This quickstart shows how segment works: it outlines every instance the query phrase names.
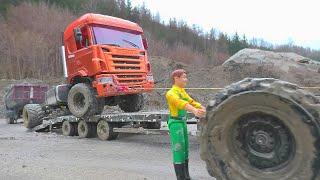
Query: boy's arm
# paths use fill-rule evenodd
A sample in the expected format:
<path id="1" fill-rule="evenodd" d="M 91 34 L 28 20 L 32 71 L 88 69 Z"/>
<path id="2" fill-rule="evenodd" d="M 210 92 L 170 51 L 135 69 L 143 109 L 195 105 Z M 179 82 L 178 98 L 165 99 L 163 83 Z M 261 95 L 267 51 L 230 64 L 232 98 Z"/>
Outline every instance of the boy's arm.
<path id="1" fill-rule="evenodd" d="M 186 101 L 182 99 L 177 95 L 173 93 L 167 92 L 166 97 L 167 100 L 170 105 L 174 106 L 179 109 L 184 109 L 196 115 L 194 116 L 200 117 L 204 117 L 205 115 L 205 111 L 202 107 L 200 103 L 198 104 L 200 105 L 199 108 L 196 107 L 187 101 Z"/>
<path id="2" fill-rule="evenodd" d="M 202 107 L 201 103 L 198 102 L 193 99 L 185 92 L 186 95 L 189 103 L 194 107 L 197 108 L 202 108 Z"/>

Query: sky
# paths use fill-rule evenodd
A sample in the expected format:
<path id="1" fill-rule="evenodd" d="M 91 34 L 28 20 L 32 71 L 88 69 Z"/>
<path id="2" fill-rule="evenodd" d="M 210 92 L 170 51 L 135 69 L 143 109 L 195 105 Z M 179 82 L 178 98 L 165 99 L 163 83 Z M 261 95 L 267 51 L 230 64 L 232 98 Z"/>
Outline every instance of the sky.
<path id="1" fill-rule="evenodd" d="M 184 20 L 190 25 L 195 24 L 207 31 L 213 28 L 226 33 L 232 35 L 236 32 L 240 35 L 245 34 L 250 39 L 253 37 L 262 39 L 276 45 L 292 42 L 296 45 L 313 48 L 312 49 L 320 50 L 320 1 L 316 0 L 195 0 L 190 1 L 184 0 L 132 0 L 133 6 L 140 6 L 144 2 L 146 6 L 154 14 L 159 13 L 162 21 L 167 22 L 171 18 L 175 18 L 178 20 Z"/>

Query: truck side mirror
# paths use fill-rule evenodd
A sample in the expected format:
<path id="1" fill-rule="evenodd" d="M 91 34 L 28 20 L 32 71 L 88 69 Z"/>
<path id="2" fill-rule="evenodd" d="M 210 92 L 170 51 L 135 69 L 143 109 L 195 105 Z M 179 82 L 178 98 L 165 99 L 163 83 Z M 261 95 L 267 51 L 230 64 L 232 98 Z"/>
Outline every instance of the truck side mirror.
<path id="1" fill-rule="evenodd" d="M 148 49 L 148 43 L 146 38 L 143 38 L 142 41 L 143 41 L 143 45 L 146 50 Z"/>
<path id="2" fill-rule="evenodd" d="M 81 43 L 82 41 L 82 37 L 83 39 L 81 29 L 79 28 L 75 28 L 74 30 L 74 34 L 76 42 L 77 42 Z"/>

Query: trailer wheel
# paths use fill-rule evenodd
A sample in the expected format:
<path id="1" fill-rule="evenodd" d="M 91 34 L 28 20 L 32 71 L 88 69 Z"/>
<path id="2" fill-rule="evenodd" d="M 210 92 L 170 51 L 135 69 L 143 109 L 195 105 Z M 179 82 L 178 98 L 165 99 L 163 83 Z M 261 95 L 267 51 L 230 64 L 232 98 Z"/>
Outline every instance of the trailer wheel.
<path id="1" fill-rule="evenodd" d="M 74 123 L 72 123 L 68 121 L 64 121 L 62 124 L 62 131 L 63 135 L 68 136 L 75 136 L 76 134 L 77 128 Z"/>
<path id="2" fill-rule="evenodd" d="M 45 115 L 45 113 L 42 109 L 41 105 L 37 104 L 28 104 L 24 106 L 23 112 L 23 116 L 24 126 L 29 129 L 31 129 L 35 127 L 36 126 L 40 125 L 42 123 L 42 119 Z"/>
<path id="3" fill-rule="evenodd" d="M 99 138 L 99 139 L 104 140 L 113 140 L 117 138 L 119 133 L 113 131 L 113 128 L 116 127 L 117 127 L 115 123 L 110 123 L 104 120 L 100 120 L 98 124 L 97 125 L 97 134 Z"/>
<path id="4" fill-rule="evenodd" d="M 68 107 L 70 111 L 74 116 L 79 117 L 87 117 L 98 114 L 101 114 L 103 110 L 104 105 L 102 100 L 98 100 L 96 97 L 96 90 L 89 85 L 84 83 L 80 83 L 75 85 L 74 85 L 69 92 L 68 97 Z"/>
<path id="5" fill-rule="evenodd" d="M 141 94 L 131 94 L 133 95 L 129 95 L 121 96 L 118 104 L 121 109 L 126 112 L 137 112 L 143 109 L 145 100 L 144 96 Z"/>
<path id="6" fill-rule="evenodd" d="M 78 134 L 80 138 L 90 138 L 95 137 L 96 133 L 96 127 L 94 123 L 86 122 L 82 120 L 78 123 L 77 131 L 78 129 Z"/>
<path id="7" fill-rule="evenodd" d="M 220 180 L 236 179 L 241 180 L 249 180 L 253 179 L 270 180 L 279 179 L 283 180 L 300 179 L 310 180 L 319 178 L 319 165 L 320 161 L 319 156 L 319 113 L 320 107 L 319 100 L 310 93 L 303 90 L 295 85 L 285 82 L 273 79 L 246 79 L 228 87 L 224 90 L 216 94 L 214 101 L 211 101 L 207 109 L 206 121 L 201 128 L 200 145 L 201 157 L 206 163 L 209 174 Z"/>

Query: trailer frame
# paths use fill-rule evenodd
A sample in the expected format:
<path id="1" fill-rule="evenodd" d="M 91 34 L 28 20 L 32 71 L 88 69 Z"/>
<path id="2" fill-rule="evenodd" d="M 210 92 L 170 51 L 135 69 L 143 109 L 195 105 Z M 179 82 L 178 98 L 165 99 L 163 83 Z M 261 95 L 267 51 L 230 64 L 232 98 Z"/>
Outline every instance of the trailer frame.
<path id="1" fill-rule="evenodd" d="M 166 111 L 150 111 L 148 112 L 121 113 L 114 113 L 98 115 L 95 115 L 85 119 L 83 118 L 78 118 L 72 115 L 68 115 L 56 117 L 44 117 L 41 124 L 31 129 L 31 131 L 38 132 L 50 132 L 55 129 L 59 129 L 62 128 L 62 124 L 65 120 L 71 123 L 78 123 L 82 120 L 89 123 L 97 123 L 102 120 L 104 120 L 109 123 L 128 124 L 130 127 L 114 127 L 112 132 L 119 133 L 130 133 L 134 134 L 155 135 L 163 135 L 163 134 L 167 135 L 169 133 L 167 129 L 150 129 L 141 127 L 141 122 L 146 124 L 151 123 L 159 123 L 168 121 L 169 113 Z M 197 120 L 190 112 L 189 114 L 187 124 L 197 124 Z"/>

